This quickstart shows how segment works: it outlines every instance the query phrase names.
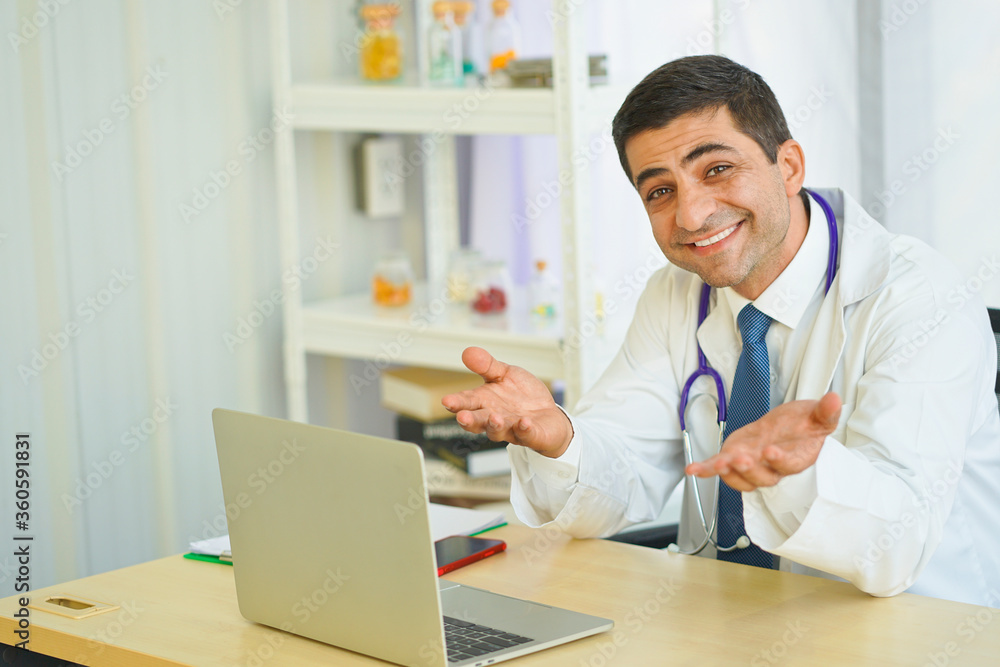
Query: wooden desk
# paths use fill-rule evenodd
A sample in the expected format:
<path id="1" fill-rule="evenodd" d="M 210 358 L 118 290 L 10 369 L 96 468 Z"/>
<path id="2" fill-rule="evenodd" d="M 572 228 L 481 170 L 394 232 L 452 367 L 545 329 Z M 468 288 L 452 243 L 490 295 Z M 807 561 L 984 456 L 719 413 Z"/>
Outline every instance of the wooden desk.
<path id="1" fill-rule="evenodd" d="M 997 665 L 1000 661 L 1000 611 L 906 594 L 887 599 L 872 598 L 843 583 L 680 555 L 602 540 L 576 540 L 510 525 L 489 533 L 508 541 L 508 551 L 452 573 L 448 578 L 478 587 L 614 619 L 615 630 L 510 662 L 523 667 L 554 664 L 578 666 L 691 665 Z M 88 665 L 245 665 L 249 667 L 322 664 L 350 665 L 387 664 L 244 620 L 238 610 L 231 567 L 171 557 L 35 591 L 34 598 L 59 592 L 122 605 L 122 610 L 76 621 L 32 610 L 30 649 Z M 0 637 L 11 644 L 16 598 L 0 599 Z"/>

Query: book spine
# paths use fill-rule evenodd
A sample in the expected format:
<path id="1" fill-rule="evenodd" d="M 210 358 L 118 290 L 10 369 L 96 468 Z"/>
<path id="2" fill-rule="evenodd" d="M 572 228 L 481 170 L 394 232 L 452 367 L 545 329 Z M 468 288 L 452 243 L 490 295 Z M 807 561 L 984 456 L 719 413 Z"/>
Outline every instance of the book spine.
<path id="1" fill-rule="evenodd" d="M 397 415 L 397 439 L 421 445 L 427 451 L 436 452 L 445 448 L 457 457 L 466 458 L 470 453 L 506 447 L 507 442 L 493 442 L 486 435 L 466 432 L 454 419 L 426 423 L 401 415 Z"/>
<path id="2" fill-rule="evenodd" d="M 427 475 L 428 492 L 431 496 L 456 497 L 463 497 L 487 500 L 506 500 L 510 498 L 511 480 L 510 475 L 505 475 L 475 478 L 471 478 L 464 472 L 450 463 L 435 457 L 425 459 L 425 468 Z"/>
<path id="3" fill-rule="evenodd" d="M 488 437 L 482 434 L 473 434 L 463 431 L 464 435 L 459 437 L 443 435 L 439 436 L 427 436 L 426 431 L 423 440 L 435 449 L 446 448 L 456 456 L 466 458 L 471 454 L 479 452 L 505 448 L 508 443 L 491 441 Z"/>
<path id="4" fill-rule="evenodd" d="M 426 444 L 430 451 L 445 461 L 468 473 L 468 462 L 467 458 L 454 453 L 446 446 L 440 446 L 432 442 Z"/>

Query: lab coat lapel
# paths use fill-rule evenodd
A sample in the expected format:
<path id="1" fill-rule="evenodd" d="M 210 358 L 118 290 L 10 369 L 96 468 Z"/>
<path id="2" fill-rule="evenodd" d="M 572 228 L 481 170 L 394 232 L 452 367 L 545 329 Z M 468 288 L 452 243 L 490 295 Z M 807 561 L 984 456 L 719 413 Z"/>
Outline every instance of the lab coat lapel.
<path id="1" fill-rule="evenodd" d="M 885 280 L 888 274 L 890 258 L 889 245 L 891 235 L 864 211 L 860 205 L 840 190 L 818 190 L 819 194 L 829 201 L 837 217 L 840 245 L 839 265 L 835 279 L 819 310 L 801 365 L 795 399 L 817 399 L 830 390 L 835 373 L 841 362 L 847 336 L 845 311 L 848 307 L 873 293 Z"/>

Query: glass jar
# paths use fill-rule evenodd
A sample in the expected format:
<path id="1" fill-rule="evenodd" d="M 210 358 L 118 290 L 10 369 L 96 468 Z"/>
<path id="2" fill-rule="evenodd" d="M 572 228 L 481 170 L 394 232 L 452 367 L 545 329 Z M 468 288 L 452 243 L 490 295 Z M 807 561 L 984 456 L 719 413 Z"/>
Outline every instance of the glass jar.
<path id="1" fill-rule="evenodd" d="M 381 306 L 400 306 L 408 304 L 411 300 L 414 276 L 411 263 L 408 257 L 402 252 L 395 252 L 387 255 L 378 261 L 375 268 L 372 285 L 374 302 Z"/>
<path id="2" fill-rule="evenodd" d="M 432 85 L 441 86 L 460 86 L 464 84 L 461 35 L 459 29 L 454 25 L 452 3 L 444 0 L 438 0 L 432 4 L 434 19 L 427 33 L 428 55 L 427 81 Z"/>
<path id="3" fill-rule="evenodd" d="M 450 254 L 446 285 L 448 299 L 455 303 L 469 303 L 473 296 L 473 284 L 476 273 L 482 261 L 481 255 L 477 250 L 469 248 L 461 248 L 454 251 Z"/>
<path id="4" fill-rule="evenodd" d="M 481 40 L 479 36 L 477 23 L 471 19 L 475 10 L 475 3 L 470 0 L 457 0 L 452 3 L 455 25 L 459 32 L 461 40 L 462 66 L 464 76 L 467 82 L 474 82 L 481 69 L 479 62 L 479 52 L 482 48 Z"/>
<path id="5" fill-rule="evenodd" d="M 474 312 L 486 315 L 505 313 L 511 293 L 511 281 L 505 263 L 501 261 L 491 260 L 482 263 L 473 282 L 473 293 L 470 305 Z"/>
<path id="6" fill-rule="evenodd" d="M 505 69 L 508 62 L 518 57 L 520 49 L 520 28 L 511 11 L 511 0 L 494 0 L 492 7 L 494 15 L 489 28 L 489 66 L 491 74 Z"/>
<path id="7" fill-rule="evenodd" d="M 360 45 L 360 73 L 362 78 L 371 81 L 391 81 L 399 78 L 402 71 L 402 47 L 400 38 L 394 27 L 394 21 L 400 12 L 400 6 L 395 3 L 386 3 L 382 4 L 369 4 L 361 7 L 360 14 L 366 26 Z"/>

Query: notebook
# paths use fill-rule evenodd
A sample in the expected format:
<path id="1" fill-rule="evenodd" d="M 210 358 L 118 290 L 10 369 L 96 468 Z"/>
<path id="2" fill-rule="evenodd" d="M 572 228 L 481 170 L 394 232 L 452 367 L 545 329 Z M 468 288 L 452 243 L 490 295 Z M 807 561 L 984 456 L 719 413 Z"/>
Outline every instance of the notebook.
<path id="1" fill-rule="evenodd" d="M 412 444 L 216 408 L 213 419 L 225 503 L 242 509 L 228 518 L 238 604 L 244 618 L 349 650 L 403 665 L 438 667 L 493 664 L 611 629 L 614 621 L 468 587 L 437 577 L 421 449 Z M 445 647 L 444 617 L 457 621 L 458 632 L 494 638 L 490 641 L 473 640 L 478 655 Z"/>

